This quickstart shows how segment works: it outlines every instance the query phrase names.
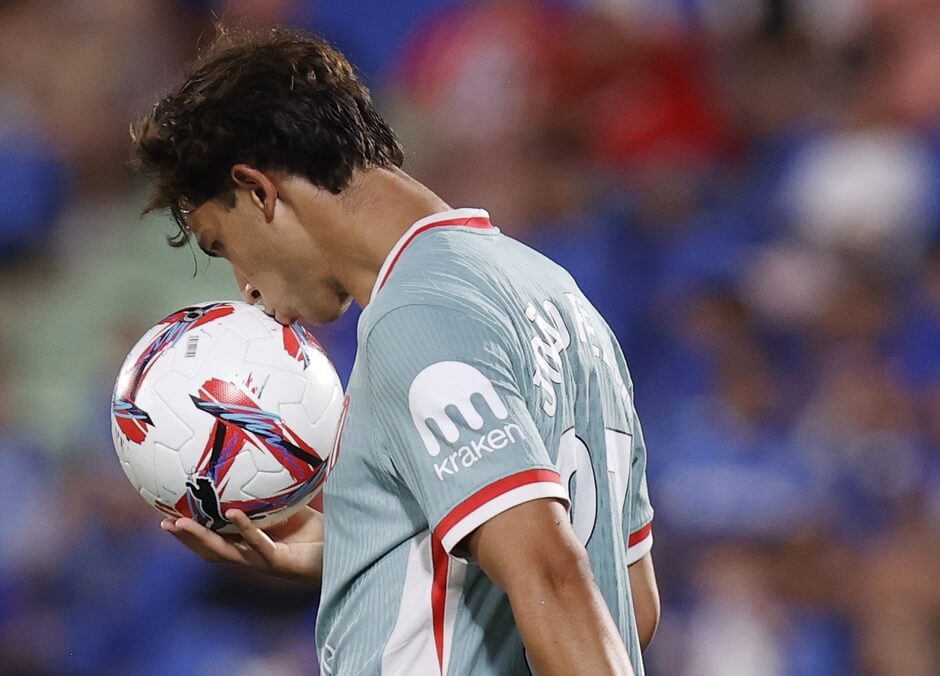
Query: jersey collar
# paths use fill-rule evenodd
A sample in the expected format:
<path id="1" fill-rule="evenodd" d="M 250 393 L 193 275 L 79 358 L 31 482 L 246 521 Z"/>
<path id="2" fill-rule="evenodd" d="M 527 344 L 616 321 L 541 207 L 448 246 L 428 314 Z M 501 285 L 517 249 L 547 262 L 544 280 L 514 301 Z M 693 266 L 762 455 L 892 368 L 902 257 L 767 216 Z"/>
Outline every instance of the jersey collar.
<path id="1" fill-rule="evenodd" d="M 437 213 L 418 220 L 407 230 L 392 248 L 382 265 L 372 290 L 370 301 L 374 298 L 387 281 L 393 269 L 406 248 L 422 233 L 435 228 L 450 227 L 461 227 L 478 229 L 482 230 L 495 229 L 490 221 L 488 212 L 482 209 L 470 208 L 461 208 Z"/>

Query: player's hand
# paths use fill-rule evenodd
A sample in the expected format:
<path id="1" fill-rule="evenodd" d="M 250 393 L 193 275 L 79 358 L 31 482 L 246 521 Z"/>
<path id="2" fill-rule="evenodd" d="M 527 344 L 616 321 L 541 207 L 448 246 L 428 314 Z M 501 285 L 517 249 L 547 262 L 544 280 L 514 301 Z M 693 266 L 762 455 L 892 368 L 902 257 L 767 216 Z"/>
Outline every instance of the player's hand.
<path id="1" fill-rule="evenodd" d="M 229 509 L 224 516 L 239 528 L 239 535 L 224 535 L 211 531 L 190 518 L 164 519 L 161 523 L 161 529 L 170 533 L 206 561 L 235 563 L 247 566 L 271 575 L 317 584 L 321 582 L 323 547 L 323 516 L 315 510 L 306 506 L 284 522 L 264 530 L 258 529 L 241 510 Z"/>

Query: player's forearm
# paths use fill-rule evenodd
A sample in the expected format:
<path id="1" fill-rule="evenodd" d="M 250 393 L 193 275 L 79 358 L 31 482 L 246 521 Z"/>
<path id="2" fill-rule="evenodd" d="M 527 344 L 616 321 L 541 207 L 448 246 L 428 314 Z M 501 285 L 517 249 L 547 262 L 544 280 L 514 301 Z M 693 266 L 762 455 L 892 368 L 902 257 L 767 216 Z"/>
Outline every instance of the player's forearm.
<path id="1" fill-rule="evenodd" d="M 532 665 L 541 676 L 581 674 L 626 676 L 633 673 L 623 641 L 591 576 L 586 559 L 570 570 L 554 574 L 550 572 L 537 573 L 531 576 L 529 583 L 509 593 L 514 616 Z"/>

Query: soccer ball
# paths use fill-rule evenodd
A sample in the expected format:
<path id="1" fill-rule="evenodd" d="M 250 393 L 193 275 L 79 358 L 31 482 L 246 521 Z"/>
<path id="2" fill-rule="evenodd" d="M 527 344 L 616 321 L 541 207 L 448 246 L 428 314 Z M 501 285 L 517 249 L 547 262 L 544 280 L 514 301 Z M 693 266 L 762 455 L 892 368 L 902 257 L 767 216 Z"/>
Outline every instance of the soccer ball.
<path id="1" fill-rule="evenodd" d="M 283 521 L 318 493 L 336 458 L 334 443 L 339 421 L 346 407 L 342 387 L 333 365 L 315 339 L 300 325 L 283 326 L 254 306 L 236 301 L 206 302 L 181 309 L 157 323 L 134 345 L 119 372 L 112 399 L 112 434 L 117 454 L 128 479 L 145 500 L 168 517 L 187 516 L 214 530 L 231 533 L 238 529 L 223 517 L 228 508 L 240 508 L 261 528 Z"/>

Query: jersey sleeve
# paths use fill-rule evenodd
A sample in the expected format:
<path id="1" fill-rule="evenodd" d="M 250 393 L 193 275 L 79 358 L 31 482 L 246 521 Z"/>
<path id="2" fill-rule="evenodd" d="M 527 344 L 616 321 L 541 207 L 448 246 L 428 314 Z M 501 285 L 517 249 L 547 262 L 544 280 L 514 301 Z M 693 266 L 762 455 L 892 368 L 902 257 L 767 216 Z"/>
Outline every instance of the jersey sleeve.
<path id="1" fill-rule="evenodd" d="M 632 430 L 633 442 L 628 499 L 625 508 L 628 512 L 623 519 L 627 549 L 627 564 L 631 565 L 650 552 L 653 544 L 652 525 L 654 511 L 650 501 L 646 475 L 647 459 L 647 452 L 642 430 L 638 417 L 634 411 L 632 417 Z"/>
<path id="2" fill-rule="evenodd" d="M 385 449 L 393 473 L 415 498 L 437 539 L 448 553 L 478 526 L 510 508 L 538 498 L 557 498 L 567 503 L 567 495 L 514 378 L 514 338 L 497 330 L 492 324 L 447 308 L 413 305 L 393 310 L 378 320 L 366 337 L 365 354 L 375 424 L 385 441 Z"/>

